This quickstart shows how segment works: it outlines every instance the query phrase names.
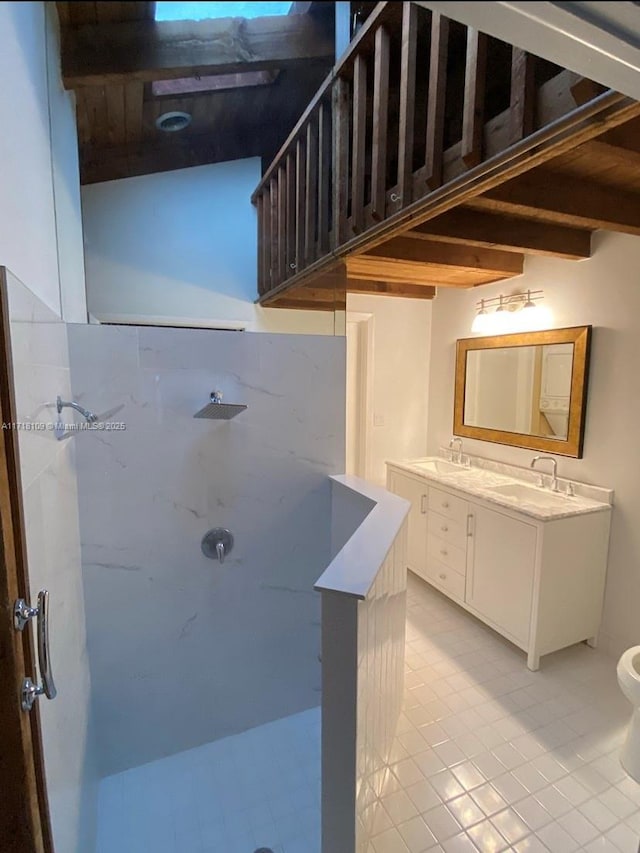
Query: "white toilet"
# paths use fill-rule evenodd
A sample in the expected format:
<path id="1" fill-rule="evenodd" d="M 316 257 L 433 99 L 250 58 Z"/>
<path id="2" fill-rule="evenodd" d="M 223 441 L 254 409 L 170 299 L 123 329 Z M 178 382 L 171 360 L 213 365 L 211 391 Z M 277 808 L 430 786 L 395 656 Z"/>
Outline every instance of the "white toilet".
<path id="1" fill-rule="evenodd" d="M 623 767 L 630 776 L 640 783 L 640 646 L 634 646 L 623 653 L 617 665 L 617 677 L 622 691 L 633 707 L 633 711 L 626 739 L 621 751 L 620 760 Z"/>

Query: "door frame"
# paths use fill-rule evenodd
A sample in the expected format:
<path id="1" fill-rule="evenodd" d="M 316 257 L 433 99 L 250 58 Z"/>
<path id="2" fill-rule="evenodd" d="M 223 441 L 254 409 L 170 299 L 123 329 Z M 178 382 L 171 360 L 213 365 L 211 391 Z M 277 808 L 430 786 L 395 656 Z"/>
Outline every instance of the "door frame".
<path id="1" fill-rule="evenodd" d="M 358 475 L 364 479 L 369 479 L 371 466 L 371 427 L 373 419 L 372 407 L 373 403 L 374 327 L 374 315 L 370 313 L 350 311 L 346 311 L 346 331 L 350 323 L 358 324 L 359 330 L 358 342 L 359 356 L 359 399 L 353 402 L 357 405 L 361 414 L 357 439 L 357 465 Z M 350 402 L 347 398 L 345 410 L 349 407 Z"/>
<path id="2" fill-rule="evenodd" d="M 30 713 L 21 710 L 21 686 L 25 676 L 35 677 L 37 671 L 32 626 L 21 632 L 16 631 L 13 623 L 13 609 L 16 598 L 23 598 L 30 603 L 31 593 L 29 583 L 17 429 L 3 426 L 17 423 L 11 344 L 6 267 L 0 267 L 0 686 L 0 788 L 3 800 L 0 812 L 0 849 L 5 853 L 54 853 L 54 849 L 47 797 L 40 718 L 37 701 Z"/>

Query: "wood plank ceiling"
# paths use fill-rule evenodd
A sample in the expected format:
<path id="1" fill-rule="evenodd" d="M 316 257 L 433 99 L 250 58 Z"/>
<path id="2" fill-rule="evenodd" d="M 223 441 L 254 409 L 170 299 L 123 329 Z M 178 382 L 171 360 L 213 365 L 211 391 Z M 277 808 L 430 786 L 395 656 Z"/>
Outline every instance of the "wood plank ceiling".
<path id="1" fill-rule="evenodd" d="M 294 3 L 289 16 L 243 21 L 228 18 L 220 21 L 163 23 L 160 28 L 154 21 L 155 2 L 57 2 L 61 26 L 63 80 L 76 94 L 81 183 L 89 183 L 254 156 L 270 161 L 332 66 L 334 55 L 333 28 L 334 3 Z M 216 90 L 177 95 L 155 94 L 152 81 L 171 79 L 205 77 L 215 80 Z M 160 114 L 172 111 L 188 112 L 193 118 L 189 127 L 177 134 L 158 130 L 155 123 Z M 236 73 L 263 72 L 254 85 L 238 87 Z"/>

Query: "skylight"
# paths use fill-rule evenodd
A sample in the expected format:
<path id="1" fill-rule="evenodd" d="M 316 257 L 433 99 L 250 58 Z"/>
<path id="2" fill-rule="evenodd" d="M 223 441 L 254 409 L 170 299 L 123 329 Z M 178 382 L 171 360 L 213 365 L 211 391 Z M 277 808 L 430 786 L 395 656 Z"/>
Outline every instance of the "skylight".
<path id="1" fill-rule="evenodd" d="M 236 17 L 253 18 L 265 16 L 287 15 L 293 2 L 199 2 L 170 2 L 170 0 L 158 0 L 156 4 L 155 21 L 201 20 L 216 18 Z"/>

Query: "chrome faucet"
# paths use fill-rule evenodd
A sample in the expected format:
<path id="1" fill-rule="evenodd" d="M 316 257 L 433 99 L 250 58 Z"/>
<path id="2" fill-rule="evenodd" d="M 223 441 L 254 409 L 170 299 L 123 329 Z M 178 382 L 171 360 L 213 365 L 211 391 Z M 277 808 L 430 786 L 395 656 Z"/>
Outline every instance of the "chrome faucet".
<path id="1" fill-rule="evenodd" d="M 557 460 L 550 456 L 545 456 L 539 455 L 534 457 L 529 466 L 533 469 L 538 461 L 549 461 L 552 463 L 553 469 L 550 485 L 550 489 L 555 492 L 559 491 L 557 477 Z M 542 472 L 539 475 L 540 478 L 539 483 L 540 486 L 544 486 L 544 478 Z"/>
<path id="2" fill-rule="evenodd" d="M 461 464 L 462 460 L 462 439 L 459 437 L 452 437 L 449 443 L 449 448 L 451 451 L 451 461 L 457 461 L 458 464 Z M 457 452 L 453 449 L 455 444 L 457 444 L 458 448 Z"/>

